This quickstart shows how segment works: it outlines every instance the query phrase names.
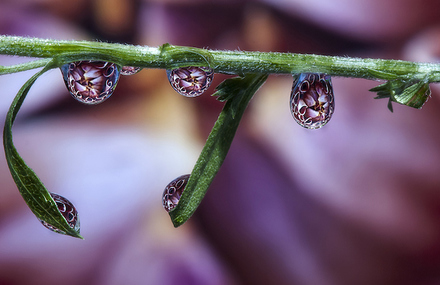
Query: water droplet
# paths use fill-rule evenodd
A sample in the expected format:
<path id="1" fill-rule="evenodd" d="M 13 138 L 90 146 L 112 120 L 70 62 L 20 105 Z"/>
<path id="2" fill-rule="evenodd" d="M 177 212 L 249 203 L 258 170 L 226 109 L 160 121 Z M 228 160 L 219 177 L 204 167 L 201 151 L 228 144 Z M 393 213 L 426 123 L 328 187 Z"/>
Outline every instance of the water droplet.
<path id="1" fill-rule="evenodd" d="M 64 65 L 60 68 L 62 72 L 65 84 L 73 97 L 79 101 L 86 104 L 97 104 L 102 102 L 109 98 L 113 93 L 119 79 L 120 71 L 119 67 L 113 63 L 98 61 L 79 61 Z"/>
<path id="2" fill-rule="evenodd" d="M 168 184 L 165 189 L 162 196 L 162 201 L 164 209 L 168 212 L 169 212 L 174 209 L 177 205 L 184 190 L 186 186 L 190 176 L 188 173 L 187 175 L 183 175 L 175 179 Z"/>
<path id="3" fill-rule="evenodd" d="M 124 75 L 133 75 L 139 72 L 142 68 L 140 67 L 127 66 L 123 66 L 121 70 L 121 74 Z"/>
<path id="4" fill-rule="evenodd" d="M 71 228 L 78 232 L 80 231 L 80 224 L 77 210 L 71 202 L 62 196 L 54 193 L 50 193 L 51 196 L 55 202 L 60 212 L 66 220 Z M 65 232 L 59 229 L 44 221 L 40 220 L 41 223 L 47 228 L 55 232 L 64 234 Z"/>
<path id="5" fill-rule="evenodd" d="M 294 76 L 294 80 L 291 93 L 290 104 L 291 112 L 296 122 L 304 128 L 313 129 L 317 129 L 322 127 L 329 121 L 333 114 L 335 106 L 335 104 L 332 84 L 330 75 L 319 73 L 302 73 Z"/>
<path id="6" fill-rule="evenodd" d="M 213 79 L 214 74 L 213 69 L 206 67 L 197 67 L 191 66 L 189 67 L 184 67 L 171 70 L 167 70 L 168 79 L 172 87 L 180 94 L 187 97 L 195 97 L 199 96 L 207 90 L 211 84 Z"/>

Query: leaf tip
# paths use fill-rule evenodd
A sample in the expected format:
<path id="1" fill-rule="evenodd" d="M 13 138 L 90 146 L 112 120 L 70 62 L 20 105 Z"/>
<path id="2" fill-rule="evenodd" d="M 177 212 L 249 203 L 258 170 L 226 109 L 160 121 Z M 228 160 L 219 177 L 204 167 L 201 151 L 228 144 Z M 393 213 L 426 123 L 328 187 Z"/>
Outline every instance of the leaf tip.
<path id="1" fill-rule="evenodd" d="M 72 235 L 68 234 L 71 236 L 79 239 L 84 240 L 84 237 L 82 236 L 78 233 L 74 234 L 76 235 Z"/>
<path id="2" fill-rule="evenodd" d="M 186 218 L 180 212 L 182 211 L 176 211 L 176 209 L 173 210 L 169 212 L 169 214 L 170 217 L 174 227 L 177 228 L 184 224 L 189 218 L 190 217 Z"/>

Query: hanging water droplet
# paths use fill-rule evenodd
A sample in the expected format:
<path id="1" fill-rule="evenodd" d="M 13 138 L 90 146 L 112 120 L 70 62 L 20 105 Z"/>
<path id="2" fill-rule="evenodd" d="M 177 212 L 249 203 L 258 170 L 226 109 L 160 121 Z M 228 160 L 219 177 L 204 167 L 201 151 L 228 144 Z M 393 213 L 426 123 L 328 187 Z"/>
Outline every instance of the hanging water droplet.
<path id="1" fill-rule="evenodd" d="M 54 193 L 50 193 L 51 196 L 55 202 L 60 212 L 66 220 L 71 228 L 78 232 L 79 234 L 80 229 L 80 225 L 78 213 L 76 209 L 72 203 L 68 200 L 62 196 Z M 64 234 L 65 232 L 59 229 L 44 221 L 40 220 L 41 223 L 47 228 L 55 232 Z"/>
<path id="2" fill-rule="evenodd" d="M 166 71 L 167 73 L 168 79 L 172 87 L 180 94 L 187 97 L 195 97 L 199 96 L 207 90 L 211 84 L 213 79 L 214 73 L 212 68 L 206 67 L 199 67 L 189 66 Z"/>
<path id="3" fill-rule="evenodd" d="M 164 209 L 168 212 L 169 212 L 174 209 L 177 205 L 184 190 L 186 186 L 190 176 L 188 173 L 187 175 L 183 175 L 175 179 L 168 184 L 165 189 L 162 196 L 162 202 Z"/>
<path id="4" fill-rule="evenodd" d="M 290 104 L 291 112 L 296 122 L 304 128 L 313 129 L 318 129 L 325 125 L 330 119 L 334 112 L 335 104 L 332 84 L 330 75 L 319 73 L 302 73 L 294 76 L 294 80 L 291 93 Z"/>
<path id="5" fill-rule="evenodd" d="M 124 75 L 133 75 L 139 72 L 142 68 L 140 67 L 127 66 L 123 66 L 121 70 L 121 74 Z"/>
<path id="6" fill-rule="evenodd" d="M 98 61 L 79 61 L 64 65 L 60 68 L 62 72 L 65 84 L 73 97 L 79 101 L 86 104 L 97 104 L 102 102 L 109 98 L 114 91 L 119 79 L 120 71 L 119 67 L 113 63 Z"/>

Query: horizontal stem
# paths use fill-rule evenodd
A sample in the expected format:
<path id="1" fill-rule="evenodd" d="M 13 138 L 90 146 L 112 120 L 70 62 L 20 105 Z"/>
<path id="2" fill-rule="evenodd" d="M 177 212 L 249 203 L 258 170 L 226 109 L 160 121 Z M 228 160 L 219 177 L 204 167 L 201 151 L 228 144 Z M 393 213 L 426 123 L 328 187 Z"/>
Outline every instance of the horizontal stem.
<path id="1" fill-rule="evenodd" d="M 420 80 L 428 78 L 428 82 L 440 82 L 440 64 L 428 63 L 419 63 L 397 60 L 371 59 L 306 54 L 238 51 L 224 51 L 165 45 L 158 47 L 139 46 L 99 42 L 52 40 L 11 36 L 0 36 L 0 54 L 47 58 L 60 58 L 64 62 L 79 60 L 102 60 L 111 61 L 122 65 L 137 66 L 147 68 L 160 68 L 169 69 L 181 66 L 196 65 L 208 65 L 218 73 L 241 74 L 252 72 L 262 73 L 293 74 L 305 72 L 318 72 L 336 76 L 389 80 L 398 78 Z"/>

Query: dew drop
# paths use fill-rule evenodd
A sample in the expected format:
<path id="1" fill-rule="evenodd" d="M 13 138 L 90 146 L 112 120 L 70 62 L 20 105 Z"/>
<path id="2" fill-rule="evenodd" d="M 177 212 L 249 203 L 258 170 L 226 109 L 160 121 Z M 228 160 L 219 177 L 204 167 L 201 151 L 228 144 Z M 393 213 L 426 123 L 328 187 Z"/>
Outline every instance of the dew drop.
<path id="1" fill-rule="evenodd" d="M 291 112 L 296 122 L 303 127 L 309 129 L 318 129 L 325 125 L 331 118 L 333 114 L 335 105 L 333 89 L 330 75 L 319 73 L 302 73 L 295 75 L 290 98 L 290 106 Z"/>
<path id="2" fill-rule="evenodd" d="M 142 68 L 140 67 L 127 66 L 123 66 L 121 70 L 121 74 L 124 75 L 133 75 L 139 72 Z"/>
<path id="3" fill-rule="evenodd" d="M 184 190 L 186 186 L 190 176 L 188 173 L 187 175 L 183 175 L 175 179 L 168 184 L 164 190 L 162 197 L 162 202 L 164 209 L 168 212 L 169 212 L 174 209 L 177 205 Z"/>
<path id="4" fill-rule="evenodd" d="M 212 68 L 206 67 L 199 67 L 189 66 L 166 71 L 168 79 L 172 87 L 180 94 L 186 97 L 195 97 L 199 96 L 207 90 L 211 84 L 213 79 L 214 73 Z"/>
<path id="5" fill-rule="evenodd" d="M 113 93 L 119 79 L 120 69 L 116 64 L 107 62 L 97 61 L 77 61 L 79 62 L 74 62 L 64 65 L 60 68 L 63 75 L 64 81 L 69 91 L 74 98 L 82 103 L 89 104 L 97 104 L 102 102 L 109 98 Z"/>
<path id="6" fill-rule="evenodd" d="M 55 202 L 60 212 L 66 220 L 71 228 L 78 232 L 80 231 L 80 224 L 77 210 L 71 202 L 62 196 L 54 193 L 50 193 L 51 196 Z M 44 221 L 40 220 L 41 223 L 47 228 L 55 232 L 65 234 L 65 232 L 59 229 Z"/>

